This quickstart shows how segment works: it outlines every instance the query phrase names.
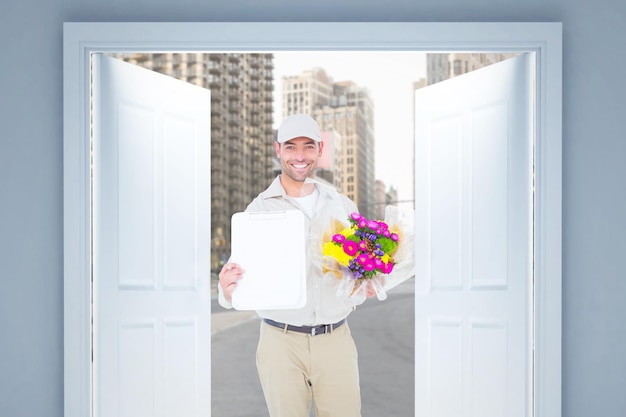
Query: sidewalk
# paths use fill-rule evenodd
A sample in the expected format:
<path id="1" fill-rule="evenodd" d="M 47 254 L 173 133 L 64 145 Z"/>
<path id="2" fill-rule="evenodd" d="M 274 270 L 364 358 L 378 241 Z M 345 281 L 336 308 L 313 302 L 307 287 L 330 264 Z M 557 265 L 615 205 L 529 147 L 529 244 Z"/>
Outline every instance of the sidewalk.
<path id="1" fill-rule="evenodd" d="M 254 319 L 258 319 L 258 315 L 253 311 L 240 311 L 233 309 L 224 309 L 220 307 L 221 310 L 217 312 L 212 312 L 211 317 L 211 334 L 213 335 L 219 332 Z M 217 288 L 217 280 L 211 279 L 211 299 L 216 301 L 218 297 Z"/>
<path id="2" fill-rule="evenodd" d="M 215 313 L 211 315 L 211 334 L 213 335 L 221 331 L 255 319 L 259 319 L 258 315 L 253 311 L 241 311 L 233 310 L 219 313 Z"/>

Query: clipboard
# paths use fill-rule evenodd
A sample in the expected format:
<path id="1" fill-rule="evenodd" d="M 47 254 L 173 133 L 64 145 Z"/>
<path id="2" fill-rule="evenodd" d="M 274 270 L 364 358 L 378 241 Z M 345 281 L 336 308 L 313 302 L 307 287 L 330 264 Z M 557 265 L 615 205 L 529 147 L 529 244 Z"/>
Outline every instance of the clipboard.
<path id="1" fill-rule="evenodd" d="M 238 310 L 294 309 L 303 307 L 306 303 L 305 229 L 305 216 L 300 210 L 288 210 L 286 211 L 254 212 L 235 213 L 232 217 L 231 226 L 231 261 L 240 265 L 245 271 L 232 295 L 232 306 Z"/>

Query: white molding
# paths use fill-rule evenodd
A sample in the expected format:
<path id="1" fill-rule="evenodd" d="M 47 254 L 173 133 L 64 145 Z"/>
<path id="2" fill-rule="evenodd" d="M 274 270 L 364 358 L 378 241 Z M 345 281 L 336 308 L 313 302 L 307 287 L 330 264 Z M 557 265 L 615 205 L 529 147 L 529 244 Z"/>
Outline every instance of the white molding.
<path id="1" fill-rule="evenodd" d="M 64 23 L 64 281 L 65 417 L 83 417 L 91 415 L 91 348 L 90 344 L 91 320 L 91 269 L 89 113 L 89 57 L 92 52 L 119 51 L 268 51 L 291 50 L 374 50 L 381 51 L 408 50 L 440 52 L 445 51 L 533 51 L 537 58 L 537 108 L 535 234 L 535 409 L 533 415 L 540 417 L 561 416 L 561 244 L 562 95 L 562 24 L 558 23 L 347 23 L 340 22 L 303 23 L 236 22 L 232 23 Z"/>

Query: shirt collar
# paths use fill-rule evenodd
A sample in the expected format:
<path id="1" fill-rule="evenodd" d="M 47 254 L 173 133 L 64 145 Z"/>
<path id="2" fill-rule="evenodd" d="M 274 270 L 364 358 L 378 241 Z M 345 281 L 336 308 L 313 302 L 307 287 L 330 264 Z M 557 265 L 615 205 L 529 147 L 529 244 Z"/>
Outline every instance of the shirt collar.
<path id="1" fill-rule="evenodd" d="M 264 199 L 279 197 L 287 198 L 287 195 L 280 181 L 280 175 L 278 175 L 273 181 L 267 189 L 261 194 Z M 337 192 L 332 187 L 318 182 L 314 180 L 315 182 L 315 186 L 320 194 L 320 196 L 329 194 L 333 191 Z"/>
<path id="2" fill-rule="evenodd" d="M 286 193 L 280 181 L 280 175 L 278 175 L 273 181 L 270 185 L 262 194 L 263 198 L 265 199 L 277 197 L 287 197 Z"/>

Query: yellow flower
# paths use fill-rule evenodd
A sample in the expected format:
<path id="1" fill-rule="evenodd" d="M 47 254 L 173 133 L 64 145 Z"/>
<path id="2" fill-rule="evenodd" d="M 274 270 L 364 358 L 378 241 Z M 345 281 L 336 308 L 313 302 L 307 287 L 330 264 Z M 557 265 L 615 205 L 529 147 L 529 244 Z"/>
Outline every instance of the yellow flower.
<path id="1" fill-rule="evenodd" d="M 355 230 L 352 228 L 344 228 L 343 230 L 338 233 L 341 234 L 346 237 L 350 237 L 350 236 L 354 235 Z"/>
<path id="2" fill-rule="evenodd" d="M 329 256 L 333 258 L 342 265 L 348 267 L 351 257 L 345 253 L 340 245 L 337 245 L 332 242 L 328 242 L 324 244 L 323 253 L 325 256 Z"/>

